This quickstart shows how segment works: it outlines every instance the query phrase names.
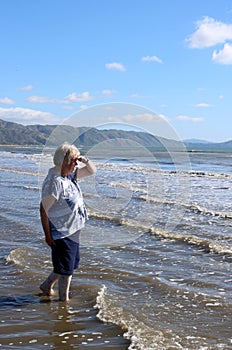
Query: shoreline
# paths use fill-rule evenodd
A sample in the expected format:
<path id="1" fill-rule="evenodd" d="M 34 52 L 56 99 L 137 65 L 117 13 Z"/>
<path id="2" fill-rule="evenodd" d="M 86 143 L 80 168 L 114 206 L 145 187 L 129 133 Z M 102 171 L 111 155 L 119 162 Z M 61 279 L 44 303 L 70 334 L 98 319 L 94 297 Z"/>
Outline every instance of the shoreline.
<path id="1" fill-rule="evenodd" d="M 145 147 L 151 152 L 156 153 L 181 153 L 179 154 L 186 153 L 193 154 L 202 153 L 206 154 L 207 153 L 218 153 L 225 154 L 232 153 L 232 148 L 210 148 L 212 147 L 206 148 L 208 147 L 200 148 L 190 148 L 189 146 L 185 146 L 185 150 L 175 149 L 165 149 L 149 146 L 151 147 Z M 0 142 L 0 150 L 6 148 L 17 148 L 26 149 L 30 148 L 37 149 L 42 151 L 46 146 L 46 142 L 45 144 L 1 144 Z M 93 146 L 86 146 L 82 147 L 80 146 L 79 148 L 84 150 L 86 149 L 87 150 Z M 143 145 L 140 146 L 144 147 Z M 56 147 L 55 145 L 54 148 Z M 121 147 L 124 148 L 126 147 Z"/>

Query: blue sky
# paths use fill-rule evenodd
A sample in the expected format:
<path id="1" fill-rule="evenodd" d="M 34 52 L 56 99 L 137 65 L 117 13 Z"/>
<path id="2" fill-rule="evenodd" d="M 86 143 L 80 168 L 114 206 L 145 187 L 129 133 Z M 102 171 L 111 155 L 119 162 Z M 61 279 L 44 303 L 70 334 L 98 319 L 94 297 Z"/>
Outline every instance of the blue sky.
<path id="1" fill-rule="evenodd" d="M 167 121 L 181 139 L 197 138 L 213 141 L 225 141 L 231 139 L 232 119 L 232 5 L 231 0 L 81 0 L 2 0 L 0 4 L 1 61 L 0 70 L 0 118 L 24 124 L 58 124 L 75 113 L 93 106 L 118 102 L 140 106 L 156 114 Z M 152 129 L 152 119 L 147 112 L 143 119 L 147 130 Z M 136 115 L 134 122 L 132 117 L 130 123 L 136 123 Z M 82 126 L 86 122 L 80 118 Z"/>

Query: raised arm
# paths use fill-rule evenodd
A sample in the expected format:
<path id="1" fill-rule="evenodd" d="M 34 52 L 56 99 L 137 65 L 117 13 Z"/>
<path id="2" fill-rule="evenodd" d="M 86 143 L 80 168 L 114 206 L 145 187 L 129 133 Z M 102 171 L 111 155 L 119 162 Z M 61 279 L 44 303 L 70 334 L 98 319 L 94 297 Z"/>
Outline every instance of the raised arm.
<path id="1" fill-rule="evenodd" d="M 96 172 L 96 168 L 93 162 L 86 157 L 82 156 L 80 156 L 77 160 L 86 165 L 77 170 L 77 178 L 81 178 L 92 175 Z"/>

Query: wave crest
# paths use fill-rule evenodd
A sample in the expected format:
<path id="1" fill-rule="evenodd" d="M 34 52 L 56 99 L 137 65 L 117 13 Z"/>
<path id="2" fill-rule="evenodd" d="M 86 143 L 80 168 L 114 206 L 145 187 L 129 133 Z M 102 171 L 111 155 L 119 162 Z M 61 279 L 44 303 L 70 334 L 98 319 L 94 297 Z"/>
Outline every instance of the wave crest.
<path id="1" fill-rule="evenodd" d="M 104 284 L 97 296 L 95 308 L 97 308 L 98 312 L 97 316 L 102 322 L 115 324 L 122 328 L 124 332 L 123 336 L 131 342 L 128 350 L 143 350 L 166 349 L 170 348 L 175 349 L 182 349 L 182 346 L 178 342 L 178 337 L 171 331 L 166 329 L 165 333 L 159 328 L 155 329 L 138 320 L 131 314 L 126 313 L 122 308 L 115 306 L 114 299 L 109 296 L 107 289 Z"/>

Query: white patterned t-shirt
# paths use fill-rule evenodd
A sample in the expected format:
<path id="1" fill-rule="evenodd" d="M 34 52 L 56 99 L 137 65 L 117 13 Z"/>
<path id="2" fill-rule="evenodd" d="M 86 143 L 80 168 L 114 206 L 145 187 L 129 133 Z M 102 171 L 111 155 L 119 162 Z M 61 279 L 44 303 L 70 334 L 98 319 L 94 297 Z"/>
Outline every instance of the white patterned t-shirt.
<path id="1" fill-rule="evenodd" d="M 84 203 L 82 193 L 76 179 L 76 172 L 75 172 L 67 177 L 63 177 L 52 169 L 49 170 L 49 171 L 43 183 L 42 190 L 42 198 L 49 196 L 53 196 L 56 200 L 53 206 L 49 210 L 48 214 L 51 232 L 52 237 L 54 240 L 64 238 L 73 235 L 83 228 L 88 217 Z"/>

